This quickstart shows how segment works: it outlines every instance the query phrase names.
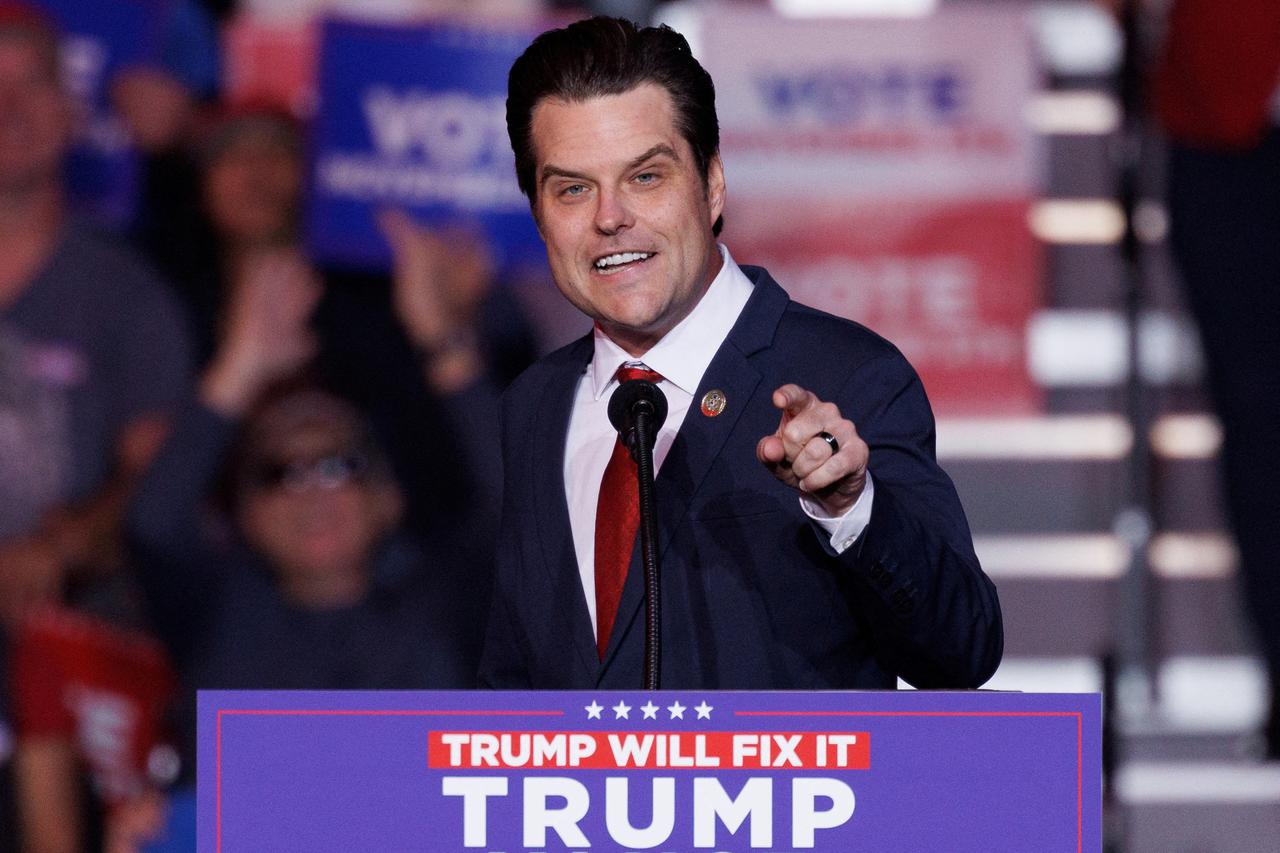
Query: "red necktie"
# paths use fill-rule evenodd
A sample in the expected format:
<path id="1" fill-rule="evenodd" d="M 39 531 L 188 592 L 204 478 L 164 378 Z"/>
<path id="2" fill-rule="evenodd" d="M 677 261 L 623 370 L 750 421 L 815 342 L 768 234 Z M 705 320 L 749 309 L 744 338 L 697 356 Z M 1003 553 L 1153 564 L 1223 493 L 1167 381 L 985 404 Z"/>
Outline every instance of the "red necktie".
<path id="1" fill-rule="evenodd" d="M 597 624 L 597 645 L 599 657 L 603 660 L 615 619 L 630 560 L 639 522 L 638 476 L 636 464 L 619 437 L 603 475 L 597 506 L 594 565 Z M 615 374 L 619 384 L 637 378 L 656 383 L 662 379 L 658 373 L 643 367 L 624 366 Z"/>

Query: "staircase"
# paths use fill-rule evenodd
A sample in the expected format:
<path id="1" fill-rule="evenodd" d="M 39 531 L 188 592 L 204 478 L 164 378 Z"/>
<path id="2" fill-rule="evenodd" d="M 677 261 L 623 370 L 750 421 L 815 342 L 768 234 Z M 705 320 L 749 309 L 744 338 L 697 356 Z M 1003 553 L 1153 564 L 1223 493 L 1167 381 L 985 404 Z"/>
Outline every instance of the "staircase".
<path id="1" fill-rule="evenodd" d="M 1112 151 L 1120 114 L 1109 80 L 1114 65 L 1104 60 L 1092 68 L 1051 68 L 1047 89 L 1028 114 L 1044 135 L 1050 171 L 1045 201 L 1054 215 L 1032 216 L 1032 226 L 1047 250 L 1046 310 L 1030 329 L 1031 366 L 1049 396 L 1044 417 L 1003 420 L 939 420 L 938 454 L 960 491 L 984 567 L 998 585 L 1005 618 L 1006 660 L 988 688 L 1047 692 L 1100 691 L 1103 687 L 1102 655 L 1116 650 L 1123 619 L 1121 589 L 1129 550 L 1114 528 L 1126 494 L 1127 459 L 1134 437 L 1124 416 L 1127 339 L 1122 321 L 1123 287 Z M 1280 849 L 1280 763 L 1258 761 L 1256 734 L 1265 713 L 1265 670 L 1254 654 L 1238 596 L 1234 547 L 1226 533 L 1216 467 L 1220 433 L 1199 383 L 1197 346 L 1178 296 L 1176 275 L 1165 247 L 1159 164 L 1152 162 L 1140 219 L 1149 273 L 1141 361 L 1151 412 L 1154 537 L 1150 551 L 1153 666 L 1150 694 L 1122 682 L 1117 700 L 1118 765 L 1106 816 L 1108 849 L 1133 853 L 1270 853 Z M 1091 10 L 1064 0 L 1040 8 Z M 1041 40 L 1058 38 L 1042 20 Z"/>

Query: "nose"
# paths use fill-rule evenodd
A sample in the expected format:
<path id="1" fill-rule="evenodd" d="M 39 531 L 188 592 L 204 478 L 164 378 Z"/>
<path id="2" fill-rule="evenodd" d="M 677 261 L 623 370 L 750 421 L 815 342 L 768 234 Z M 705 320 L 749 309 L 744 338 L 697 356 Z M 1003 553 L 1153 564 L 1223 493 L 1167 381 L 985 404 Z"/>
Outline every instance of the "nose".
<path id="1" fill-rule="evenodd" d="M 634 218 L 625 198 L 621 192 L 607 188 L 599 190 L 597 206 L 595 213 L 595 226 L 600 234 L 607 235 L 614 235 L 633 225 Z"/>

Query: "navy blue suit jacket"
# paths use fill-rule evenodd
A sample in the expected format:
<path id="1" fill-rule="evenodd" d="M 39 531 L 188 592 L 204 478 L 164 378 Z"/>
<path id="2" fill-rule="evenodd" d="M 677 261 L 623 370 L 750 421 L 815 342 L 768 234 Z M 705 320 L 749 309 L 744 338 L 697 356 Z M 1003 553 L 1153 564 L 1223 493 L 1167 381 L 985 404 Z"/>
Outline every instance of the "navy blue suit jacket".
<path id="1" fill-rule="evenodd" d="M 923 388 L 912 368 L 891 344 L 854 323 L 794 303 L 762 268 L 743 267 L 756 289 L 704 376 L 656 481 L 662 600 L 662 688 L 673 689 L 893 689 L 898 676 L 921 688 L 977 687 L 994 673 L 1004 646 L 996 589 L 980 568 L 955 488 L 934 460 L 934 423 Z M 640 689 L 644 627 L 642 571 L 636 546 L 604 662 L 598 657 L 572 540 L 563 477 L 565 442 L 576 385 L 594 354 L 590 335 L 537 362 L 508 389 L 503 405 L 504 509 L 495 595 L 479 679 L 487 687 L 549 689 Z M 773 390 L 791 381 L 838 405 L 868 444 L 875 489 L 870 525 L 852 546 L 837 556 L 801 510 L 796 491 L 780 483 L 756 458 L 757 441 L 778 429 L 779 413 L 770 402 Z M 697 401 L 710 389 L 721 389 L 729 402 L 720 416 L 704 416 Z"/>

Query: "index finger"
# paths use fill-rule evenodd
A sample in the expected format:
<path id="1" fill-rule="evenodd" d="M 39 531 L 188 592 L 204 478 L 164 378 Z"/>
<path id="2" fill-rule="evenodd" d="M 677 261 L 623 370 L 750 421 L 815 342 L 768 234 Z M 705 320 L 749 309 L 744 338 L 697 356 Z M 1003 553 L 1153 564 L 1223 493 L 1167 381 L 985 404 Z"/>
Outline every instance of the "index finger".
<path id="1" fill-rule="evenodd" d="M 793 383 L 787 383 L 775 390 L 772 399 L 774 406 L 792 416 L 807 409 L 817 402 L 816 396 L 809 391 Z"/>

